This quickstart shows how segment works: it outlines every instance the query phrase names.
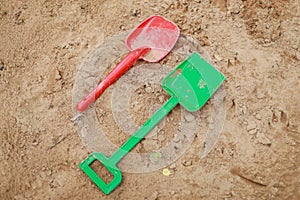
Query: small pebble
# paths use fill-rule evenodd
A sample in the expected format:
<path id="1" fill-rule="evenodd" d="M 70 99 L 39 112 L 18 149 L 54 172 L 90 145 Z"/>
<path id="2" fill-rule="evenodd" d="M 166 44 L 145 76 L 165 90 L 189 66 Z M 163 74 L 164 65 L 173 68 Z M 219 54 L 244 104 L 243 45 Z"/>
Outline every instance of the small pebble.
<path id="1" fill-rule="evenodd" d="M 37 146 L 39 144 L 38 140 L 34 139 L 32 143 L 33 146 Z"/>
<path id="2" fill-rule="evenodd" d="M 46 172 L 42 172 L 44 171 L 40 172 L 39 176 L 43 179 L 46 179 L 47 175 Z"/>
<path id="3" fill-rule="evenodd" d="M 253 134 L 257 133 L 257 129 L 253 129 L 249 131 L 250 136 L 251 135 L 255 135 Z"/>
<path id="4" fill-rule="evenodd" d="M 190 166 L 192 165 L 192 161 L 191 160 L 189 161 L 184 160 L 184 161 L 182 162 L 183 166 L 187 166 L 185 167 Z"/>
<path id="5" fill-rule="evenodd" d="M 169 168 L 171 169 L 175 169 L 176 168 L 176 164 L 174 163 L 172 164 L 171 164 Z"/>
<path id="6" fill-rule="evenodd" d="M 261 120 L 262 119 L 260 114 L 259 113 L 255 115 L 255 118 L 259 120 Z"/>
<path id="7" fill-rule="evenodd" d="M 48 170 L 47 173 L 48 176 L 51 176 L 52 174 L 52 170 Z"/>
<path id="8" fill-rule="evenodd" d="M 132 16 L 140 16 L 141 12 L 141 10 L 140 9 L 136 9 L 136 8 L 132 10 L 131 13 Z"/>
<path id="9" fill-rule="evenodd" d="M 219 61 L 223 60 L 222 59 L 222 57 L 217 54 L 215 54 L 214 57 Z"/>
<path id="10" fill-rule="evenodd" d="M 247 128 L 246 126 L 247 131 L 250 131 L 256 128 L 257 126 L 255 122 L 256 121 L 252 121 L 248 122 Z"/>
<path id="11" fill-rule="evenodd" d="M 296 146 L 297 144 L 295 140 L 291 138 L 287 138 L 286 140 L 286 144 L 288 144 L 292 146 Z"/>
<path id="12" fill-rule="evenodd" d="M 160 103 L 164 103 L 165 100 L 163 96 L 161 94 L 158 98 Z"/>
<path id="13" fill-rule="evenodd" d="M 60 72 L 57 70 L 56 69 L 55 76 L 56 81 L 57 80 L 61 80 L 62 78 Z"/>
<path id="14" fill-rule="evenodd" d="M 152 93 L 153 91 L 151 86 L 149 86 L 145 88 L 145 91 L 148 93 Z"/>
<path id="15" fill-rule="evenodd" d="M 182 143 L 181 145 L 180 141 L 177 141 L 179 142 L 174 144 L 174 149 L 176 149 L 176 150 L 182 147 Z"/>
<path id="16" fill-rule="evenodd" d="M 163 134 L 159 134 L 157 137 L 157 139 L 159 142 L 163 142 L 165 139 L 164 135 Z"/>
<path id="17" fill-rule="evenodd" d="M 188 112 L 188 114 L 187 112 L 184 116 L 184 119 L 188 122 L 190 122 L 194 120 L 195 118 L 196 117 L 192 114 Z"/>
<path id="18" fill-rule="evenodd" d="M 0 60 L 0 71 L 3 71 L 5 69 L 4 62 L 3 64 Z"/>
<path id="19" fill-rule="evenodd" d="M 120 30 L 125 30 L 125 26 L 124 25 L 120 25 L 119 29 L 120 27 Z"/>
<path id="20" fill-rule="evenodd" d="M 270 145 L 271 143 L 270 139 L 266 137 L 264 133 L 260 132 L 258 132 L 257 135 L 258 142 L 265 145 Z"/>
<path id="21" fill-rule="evenodd" d="M 265 96 L 263 92 L 257 92 L 256 97 L 259 99 L 263 99 Z"/>
<path id="22" fill-rule="evenodd" d="M 174 142 L 177 143 L 180 141 L 180 136 L 177 134 L 175 134 L 174 137 Z"/>
<path id="23" fill-rule="evenodd" d="M 152 200 L 157 200 L 158 198 L 158 194 L 160 194 L 156 191 L 154 191 L 150 197 L 149 199 Z"/>
<path id="24" fill-rule="evenodd" d="M 232 182 L 233 184 L 234 180 L 233 178 L 229 178 L 228 180 L 231 184 Z"/>

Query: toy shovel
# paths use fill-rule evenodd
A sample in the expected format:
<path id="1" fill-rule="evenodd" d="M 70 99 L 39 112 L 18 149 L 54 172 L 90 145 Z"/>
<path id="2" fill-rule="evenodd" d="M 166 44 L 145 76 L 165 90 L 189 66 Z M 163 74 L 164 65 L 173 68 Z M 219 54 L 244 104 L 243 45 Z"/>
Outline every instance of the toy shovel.
<path id="1" fill-rule="evenodd" d="M 112 84 L 118 79 L 128 70 L 132 67 L 137 60 L 142 59 L 148 62 L 157 62 L 164 58 L 171 50 L 177 42 L 179 35 L 179 28 L 175 24 L 161 16 L 152 16 L 144 21 L 128 35 L 125 43 L 127 48 L 130 50 L 130 53 L 126 56 L 123 59 L 108 75 L 97 87 L 76 105 L 76 109 L 80 112 L 82 112 L 91 104 Z"/>
<path id="2" fill-rule="evenodd" d="M 85 160 L 80 165 L 80 167 L 90 178 L 105 194 L 109 194 L 111 192 L 121 183 L 122 177 L 121 171 L 118 169 L 117 165 L 127 153 L 128 153 L 153 129 L 178 103 L 187 110 L 193 112 L 199 110 L 215 92 L 225 79 L 222 73 L 221 73 L 203 59 L 196 53 L 194 53 L 184 61 L 163 79 L 162 84 L 163 89 L 172 97 L 147 121 L 114 153 L 109 157 L 107 157 L 103 154 L 99 152 L 94 152 Z M 110 183 L 106 183 L 94 172 L 90 166 L 95 160 L 100 161 L 107 170 L 114 176 Z"/>

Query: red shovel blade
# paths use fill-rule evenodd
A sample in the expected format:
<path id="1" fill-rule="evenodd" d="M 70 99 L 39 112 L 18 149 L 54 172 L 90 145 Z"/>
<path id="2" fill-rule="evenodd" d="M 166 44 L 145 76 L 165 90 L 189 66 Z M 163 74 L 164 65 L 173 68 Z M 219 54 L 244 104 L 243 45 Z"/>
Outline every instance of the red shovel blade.
<path id="1" fill-rule="evenodd" d="M 152 16 L 144 21 L 135 29 L 129 34 L 125 42 L 127 47 L 131 51 L 143 47 L 150 47 L 151 51 L 144 55 L 139 58 L 149 62 L 157 62 L 164 58 L 172 49 L 176 43 L 180 34 L 179 28 L 172 22 L 168 20 L 161 16 Z"/>

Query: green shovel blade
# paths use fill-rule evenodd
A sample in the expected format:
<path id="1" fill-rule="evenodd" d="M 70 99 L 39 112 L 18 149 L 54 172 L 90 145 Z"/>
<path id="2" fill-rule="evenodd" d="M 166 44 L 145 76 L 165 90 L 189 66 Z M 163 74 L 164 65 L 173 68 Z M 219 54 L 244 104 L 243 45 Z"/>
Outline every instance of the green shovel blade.
<path id="1" fill-rule="evenodd" d="M 218 88 L 222 83 L 225 79 L 224 75 L 211 65 L 202 58 L 200 56 L 198 53 L 194 52 L 189 58 L 184 61 L 179 65 L 170 73 L 163 79 L 162 86 L 172 97 L 176 97 L 181 105 L 187 110 L 192 112 L 198 110 L 202 107 Z"/>

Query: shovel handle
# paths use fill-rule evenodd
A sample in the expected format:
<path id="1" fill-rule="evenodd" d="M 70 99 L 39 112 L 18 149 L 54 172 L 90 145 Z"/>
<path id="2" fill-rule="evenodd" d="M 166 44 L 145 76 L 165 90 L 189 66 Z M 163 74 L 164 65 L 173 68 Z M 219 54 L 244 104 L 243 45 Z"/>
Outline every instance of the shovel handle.
<path id="1" fill-rule="evenodd" d="M 111 155 L 109 159 L 111 162 L 116 164 L 134 148 L 158 123 L 178 104 L 178 100 L 176 97 L 172 97 L 159 109 L 133 134 L 116 152 Z"/>
<path id="2" fill-rule="evenodd" d="M 88 177 L 103 191 L 106 195 L 110 193 L 121 183 L 122 179 L 122 175 L 121 171 L 117 168 L 115 163 L 111 162 L 109 158 L 108 158 L 103 154 L 99 152 L 94 152 L 90 154 L 88 158 L 83 161 L 79 166 Z M 95 160 L 97 160 L 113 175 L 113 179 L 109 182 L 107 183 L 100 177 L 98 175 L 90 166 Z"/>
<path id="3" fill-rule="evenodd" d="M 110 193 L 121 183 L 122 179 L 122 174 L 120 170 L 116 166 L 120 160 L 134 148 L 153 128 L 159 122 L 178 104 L 178 99 L 175 97 L 171 97 L 149 120 L 145 122 L 143 126 L 137 131 L 114 153 L 109 157 L 107 157 L 103 154 L 99 152 L 94 152 L 89 155 L 89 157 L 84 160 L 79 166 L 88 177 L 106 194 Z M 90 166 L 97 159 L 114 177 L 108 184 L 100 177 L 98 175 Z"/>
<path id="4" fill-rule="evenodd" d="M 82 112 L 91 104 L 96 101 L 99 97 L 105 90 L 107 88 L 117 80 L 141 57 L 147 54 L 150 50 L 151 49 L 147 47 L 143 47 L 132 51 L 126 56 L 125 56 L 121 62 L 117 64 L 117 65 L 108 75 L 100 84 L 98 84 L 96 88 L 83 99 L 76 105 L 76 109 L 80 112 Z"/>

